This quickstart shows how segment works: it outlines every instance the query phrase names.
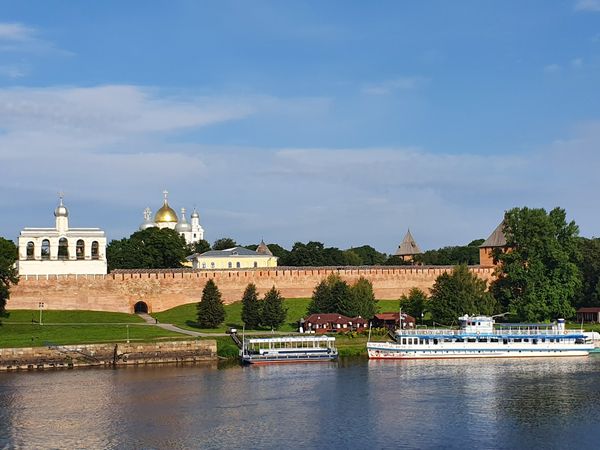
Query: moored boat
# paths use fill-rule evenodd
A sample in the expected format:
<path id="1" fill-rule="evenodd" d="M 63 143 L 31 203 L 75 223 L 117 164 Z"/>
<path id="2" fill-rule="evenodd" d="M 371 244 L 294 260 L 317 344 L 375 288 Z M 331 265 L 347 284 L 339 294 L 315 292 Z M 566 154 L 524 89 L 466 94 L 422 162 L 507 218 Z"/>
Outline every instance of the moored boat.
<path id="1" fill-rule="evenodd" d="M 315 362 L 330 361 L 338 358 L 338 354 L 335 344 L 335 337 L 323 336 L 290 336 L 286 337 L 258 338 L 244 338 L 240 356 L 243 363 L 254 364 L 290 363 L 297 362 Z"/>
<path id="2" fill-rule="evenodd" d="M 416 359 L 439 358 L 487 358 L 510 357 L 585 356 L 595 347 L 581 330 L 566 330 L 564 318 L 553 324 L 495 324 L 494 317 L 465 315 L 459 318 L 459 329 L 400 329 L 395 332 L 395 342 L 367 342 L 369 359 Z"/>

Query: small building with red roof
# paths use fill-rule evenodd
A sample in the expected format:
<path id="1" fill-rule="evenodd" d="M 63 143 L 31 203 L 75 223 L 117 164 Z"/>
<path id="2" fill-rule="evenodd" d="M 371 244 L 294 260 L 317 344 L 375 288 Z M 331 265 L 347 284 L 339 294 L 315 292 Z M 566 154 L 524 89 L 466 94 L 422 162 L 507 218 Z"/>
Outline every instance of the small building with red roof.
<path id="1" fill-rule="evenodd" d="M 305 318 L 303 324 L 304 332 L 313 332 L 318 334 L 331 333 L 354 331 L 362 332 L 367 330 L 368 326 L 368 321 L 361 317 L 350 318 L 346 316 L 336 313 L 315 313 L 317 314 L 312 314 Z"/>

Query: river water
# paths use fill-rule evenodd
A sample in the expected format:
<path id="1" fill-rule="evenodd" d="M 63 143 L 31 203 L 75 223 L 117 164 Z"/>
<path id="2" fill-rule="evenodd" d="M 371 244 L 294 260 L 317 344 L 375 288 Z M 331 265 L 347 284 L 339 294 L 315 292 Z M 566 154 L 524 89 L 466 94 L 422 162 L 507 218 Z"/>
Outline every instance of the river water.
<path id="1" fill-rule="evenodd" d="M 401 361 L 371 361 L 361 358 L 350 358 L 331 363 L 252 367 L 221 365 L 159 366 L 0 374 L 0 448 L 287 448 L 515 448 L 599 448 L 600 433 L 600 355 L 580 358 Z"/>

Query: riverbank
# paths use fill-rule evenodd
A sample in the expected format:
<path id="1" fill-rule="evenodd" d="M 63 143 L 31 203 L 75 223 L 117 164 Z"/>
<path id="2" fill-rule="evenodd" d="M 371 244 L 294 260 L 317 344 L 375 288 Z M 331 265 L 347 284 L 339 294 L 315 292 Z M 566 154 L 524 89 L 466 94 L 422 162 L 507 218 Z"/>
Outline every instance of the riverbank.
<path id="1" fill-rule="evenodd" d="M 157 343 L 129 343 L 74 345 L 53 345 L 45 347 L 7 348 L 0 349 L 0 371 L 38 370 L 64 368 L 109 366 L 136 365 L 167 363 L 188 363 L 217 360 L 217 341 L 210 339 L 201 340 L 169 341 Z"/>

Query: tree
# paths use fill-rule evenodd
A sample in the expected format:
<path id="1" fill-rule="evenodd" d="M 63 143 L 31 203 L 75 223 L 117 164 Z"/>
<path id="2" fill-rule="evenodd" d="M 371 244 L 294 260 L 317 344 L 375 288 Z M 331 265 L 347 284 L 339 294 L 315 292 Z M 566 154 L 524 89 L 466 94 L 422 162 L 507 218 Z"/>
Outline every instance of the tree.
<path id="1" fill-rule="evenodd" d="M 252 283 L 247 285 L 242 298 L 242 308 L 241 317 L 247 329 L 254 329 L 258 328 L 261 322 L 261 304 L 259 301 L 256 286 Z"/>
<path id="2" fill-rule="evenodd" d="M 455 267 L 451 273 L 443 273 L 437 278 L 431 290 L 429 306 L 433 320 L 441 323 L 448 324 L 457 320 L 459 316 L 466 314 L 472 315 L 476 314 L 491 315 L 497 312 L 497 304 L 492 296 L 486 289 L 486 281 L 479 278 L 474 274 L 470 272 L 466 265 L 460 265 Z"/>
<path id="3" fill-rule="evenodd" d="M 482 239 L 477 239 L 464 246 L 451 246 L 445 247 L 435 250 L 429 250 L 420 255 L 415 255 L 415 261 L 421 264 L 428 265 L 457 265 L 461 264 L 474 265 L 479 264 L 479 246 L 485 241 Z"/>
<path id="4" fill-rule="evenodd" d="M 524 207 L 511 209 L 504 214 L 504 232 L 509 250 L 495 255 L 499 263 L 496 274 L 496 279 L 492 284 L 492 291 L 503 307 L 508 309 L 522 321 L 542 321 L 558 318 L 568 318 L 574 315 L 572 303 L 580 292 L 582 282 L 577 263 L 581 256 L 578 245 L 578 228 L 574 221 L 567 223 L 565 210 L 557 207 L 548 213 L 543 209 L 532 209 Z"/>
<path id="5" fill-rule="evenodd" d="M 368 245 L 364 245 L 360 247 L 353 247 L 349 249 L 349 250 L 358 255 L 361 260 L 361 265 L 383 265 L 386 260 L 386 255 L 377 251 L 376 249 Z"/>
<path id="6" fill-rule="evenodd" d="M 199 240 L 199 241 L 192 243 L 188 245 L 188 252 L 191 253 L 197 253 L 201 254 L 206 252 L 210 250 L 211 248 L 209 242 L 203 239 Z"/>
<path id="7" fill-rule="evenodd" d="M 261 323 L 273 329 L 279 328 L 285 321 L 287 312 L 287 309 L 283 307 L 283 299 L 279 291 L 273 286 L 265 295 L 263 302 L 262 311 Z"/>
<path id="8" fill-rule="evenodd" d="M 403 312 L 405 312 L 415 318 L 423 317 L 423 314 L 427 311 L 428 305 L 428 298 L 426 293 L 417 287 L 410 289 L 408 295 L 405 294 L 401 296 L 400 301 L 400 306 Z"/>
<path id="9" fill-rule="evenodd" d="M 15 266 L 15 262 L 17 261 L 18 253 L 17 248 L 12 241 L 0 237 L 0 318 L 5 314 L 6 303 L 10 296 L 10 289 L 11 285 L 17 284 L 19 280 Z"/>
<path id="10" fill-rule="evenodd" d="M 107 248 L 108 269 L 141 269 L 174 268 L 182 267 L 182 263 L 189 252 L 185 239 L 174 230 L 168 228 L 160 229 L 156 227 L 146 229 L 135 232 L 128 238 L 111 241 Z"/>
<path id="11" fill-rule="evenodd" d="M 220 292 L 217 286 L 213 280 L 210 278 L 204 286 L 201 300 L 197 306 L 197 323 L 200 328 L 217 328 L 225 319 L 225 311 Z"/>
<path id="12" fill-rule="evenodd" d="M 319 313 L 325 313 L 338 312 L 339 300 L 345 293 L 349 293 L 349 288 L 346 282 L 342 281 L 340 277 L 336 274 L 330 274 L 327 278 L 323 280 L 315 287 L 311 301 L 308 307 L 308 314 Z"/>
<path id="13" fill-rule="evenodd" d="M 372 283 L 364 277 L 360 277 L 351 287 L 351 296 L 354 300 L 355 310 L 352 312 L 355 314 L 349 314 L 350 317 L 355 317 L 359 316 L 366 319 L 371 319 L 377 312 L 378 308 L 373 289 Z"/>
<path id="14" fill-rule="evenodd" d="M 576 298 L 575 304 L 577 307 L 588 306 L 600 306 L 600 238 L 593 239 L 579 238 L 578 244 L 581 257 L 577 264 L 582 276 L 582 286 L 579 293 Z"/>
<path id="15" fill-rule="evenodd" d="M 221 238 L 216 240 L 213 244 L 212 249 L 215 250 L 223 250 L 232 248 L 237 246 L 237 245 L 236 241 L 231 238 L 225 237 L 226 238 Z"/>

